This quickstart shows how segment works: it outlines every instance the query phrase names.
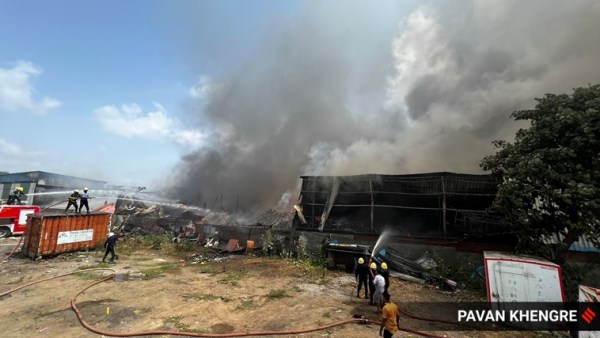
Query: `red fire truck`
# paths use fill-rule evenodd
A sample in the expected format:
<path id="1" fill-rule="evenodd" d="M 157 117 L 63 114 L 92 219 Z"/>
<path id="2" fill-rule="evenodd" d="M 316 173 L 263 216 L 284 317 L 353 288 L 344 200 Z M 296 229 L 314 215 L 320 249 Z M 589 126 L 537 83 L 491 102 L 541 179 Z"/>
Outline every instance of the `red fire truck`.
<path id="1" fill-rule="evenodd" d="M 0 238 L 8 237 L 12 234 L 23 234 L 26 228 L 27 216 L 32 214 L 39 213 L 41 209 L 39 206 L 23 205 L 0 205 Z"/>

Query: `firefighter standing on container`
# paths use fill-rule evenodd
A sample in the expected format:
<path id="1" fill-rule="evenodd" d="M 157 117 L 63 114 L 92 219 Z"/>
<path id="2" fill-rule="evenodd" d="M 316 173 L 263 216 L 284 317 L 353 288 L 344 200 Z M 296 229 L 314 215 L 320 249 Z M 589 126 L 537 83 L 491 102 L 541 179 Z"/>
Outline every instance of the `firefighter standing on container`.
<path id="1" fill-rule="evenodd" d="M 75 212 L 78 213 L 78 208 L 77 201 L 80 197 L 79 191 L 78 190 L 74 190 L 74 191 L 68 198 L 68 203 L 66 208 L 64 212 L 67 213 L 71 205 L 73 205 L 75 209 Z"/>
<path id="2" fill-rule="evenodd" d="M 9 197 L 7 201 L 7 205 L 11 205 L 15 204 L 20 205 L 21 203 L 21 197 L 25 195 L 23 192 L 23 187 L 19 187 L 16 187 L 14 191 L 9 194 Z"/>
<path id="3" fill-rule="evenodd" d="M 89 214 L 89 210 L 88 199 L 90 198 L 89 196 L 88 189 L 89 188 L 85 187 L 82 194 L 80 196 L 80 200 L 79 213 L 81 213 L 84 206 L 86 207 L 86 213 Z"/>

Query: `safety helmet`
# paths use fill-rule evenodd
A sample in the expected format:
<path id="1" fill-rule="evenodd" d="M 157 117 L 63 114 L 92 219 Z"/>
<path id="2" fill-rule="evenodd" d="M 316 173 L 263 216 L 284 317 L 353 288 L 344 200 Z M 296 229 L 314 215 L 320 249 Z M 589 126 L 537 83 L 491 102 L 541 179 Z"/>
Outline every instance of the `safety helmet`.
<path id="1" fill-rule="evenodd" d="M 79 190 L 75 189 L 74 191 L 75 193 L 79 193 Z"/>
<path id="2" fill-rule="evenodd" d="M 364 260 L 361 256 L 359 259 L 358 257 L 358 262 L 359 264 L 363 264 L 364 262 Z"/>
<path id="3" fill-rule="evenodd" d="M 88 188 L 86 187 L 82 190 L 87 191 L 88 191 Z"/>
<path id="4" fill-rule="evenodd" d="M 381 268 L 385 270 L 387 269 L 387 265 L 384 261 L 381 265 Z"/>
<path id="5" fill-rule="evenodd" d="M 109 238 L 110 237 L 114 235 L 114 232 L 110 232 L 109 234 Z"/>
<path id="6" fill-rule="evenodd" d="M 370 265 L 371 270 L 372 269 L 376 269 L 377 268 L 377 264 L 374 262 L 373 261 Z"/>
<path id="7" fill-rule="evenodd" d="M 24 189 L 24 188 L 20 186 L 15 188 L 17 189 L 15 190 L 19 191 L 23 191 Z"/>

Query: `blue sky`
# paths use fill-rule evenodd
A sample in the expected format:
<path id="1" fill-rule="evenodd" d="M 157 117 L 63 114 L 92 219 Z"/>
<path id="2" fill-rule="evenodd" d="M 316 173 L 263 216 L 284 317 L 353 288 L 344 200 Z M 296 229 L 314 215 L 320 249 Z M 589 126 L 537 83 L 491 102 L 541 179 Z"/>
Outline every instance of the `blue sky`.
<path id="1" fill-rule="evenodd" d="M 182 155 L 205 144 L 206 131 L 199 124 L 189 127 L 190 118 L 183 107 L 191 98 L 191 88 L 235 66 L 236 62 L 264 33 L 270 22 L 290 16 L 297 5 L 296 1 L 211 2 L 177 1 L 0 1 L 0 115 L 4 127 L 0 137 L 0 170 L 11 172 L 41 170 L 107 180 L 117 184 L 149 184 L 169 173 Z M 190 63 L 190 47 L 196 51 Z"/>
<path id="2" fill-rule="evenodd" d="M 600 77 L 600 6 L 596 0 L 575 1 L 549 0 L 450 1 L 344 0 L 310 1 L 288 0 L 208 1 L 156 0 L 132 1 L 0 0 L 0 116 L 3 128 L 0 134 L 0 171 L 42 170 L 123 184 L 172 187 L 171 195 L 198 202 L 211 201 L 221 194 L 240 197 L 240 205 L 262 201 L 262 206 L 285 205 L 296 192 L 299 175 L 399 174 L 441 171 L 481 173 L 480 160 L 493 152 L 493 139 L 511 140 L 520 126 L 509 118 L 515 110 L 533 108 L 534 98 L 597 82 Z"/>

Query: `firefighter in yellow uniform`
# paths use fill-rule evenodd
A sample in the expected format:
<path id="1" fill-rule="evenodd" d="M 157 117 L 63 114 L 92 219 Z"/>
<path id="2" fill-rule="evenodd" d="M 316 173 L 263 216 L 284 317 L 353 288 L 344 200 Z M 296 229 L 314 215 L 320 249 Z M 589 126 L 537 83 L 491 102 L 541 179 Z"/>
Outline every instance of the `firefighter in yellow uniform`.
<path id="1" fill-rule="evenodd" d="M 16 187 L 14 191 L 9 194 L 9 199 L 8 197 L 7 205 L 11 205 L 15 204 L 20 205 L 21 203 L 21 197 L 25 195 L 23 192 L 24 190 L 24 188 L 19 186 L 20 187 Z"/>
<path id="2" fill-rule="evenodd" d="M 74 190 L 74 191 L 68 198 L 68 203 L 66 208 L 64 212 L 67 213 L 70 206 L 74 206 L 75 208 L 75 213 L 78 213 L 78 206 L 77 201 L 80 197 L 79 190 Z"/>

